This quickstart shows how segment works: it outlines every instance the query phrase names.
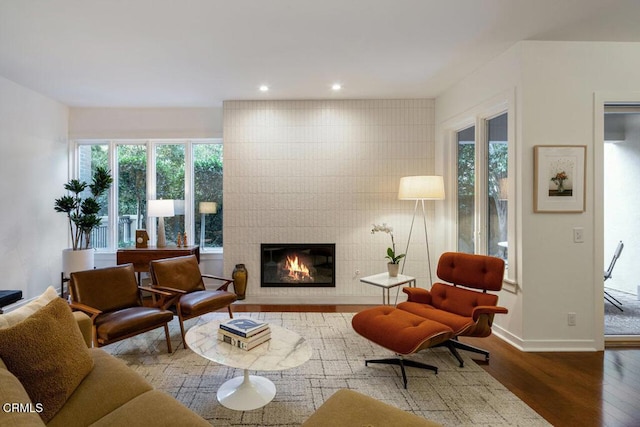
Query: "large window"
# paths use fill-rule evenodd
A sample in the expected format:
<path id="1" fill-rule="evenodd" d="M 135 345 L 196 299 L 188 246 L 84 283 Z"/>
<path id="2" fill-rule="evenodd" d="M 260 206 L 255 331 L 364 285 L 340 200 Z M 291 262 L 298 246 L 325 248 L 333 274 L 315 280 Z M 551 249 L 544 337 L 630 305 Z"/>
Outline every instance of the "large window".
<path id="1" fill-rule="evenodd" d="M 514 258 L 509 256 L 509 249 L 513 247 L 515 240 L 513 234 L 513 219 L 509 216 L 510 195 L 509 162 L 510 152 L 507 112 L 502 112 L 488 117 L 477 117 L 470 123 L 455 132 L 456 153 L 457 233 L 457 247 L 461 252 L 491 255 L 504 259 L 507 264 L 507 277 L 515 281 L 515 272 L 509 268 Z"/>
<path id="2" fill-rule="evenodd" d="M 166 241 L 168 245 L 175 245 L 178 232 L 187 235 L 189 244 L 199 244 L 202 250 L 221 248 L 223 243 L 222 238 L 222 145 L 220 140 L 139 140 L 95 141 L 75 141 L 75 176 L 90 183 L 92 172 L 98 165 L 111 169 L 114 180 L 113 190 L 105 198 L 104 209 L 101 213 L 102 225 L 92 233 L 92 247 L 104 250 L 135 246 L 135 230 L 144 228 L 150 235 L 152 245 L 156 240 L 156 218 L 147 218 L 147 201 L 151 199 L 168 199 L 173 201 L 175 216 L 165 218 Z"/>

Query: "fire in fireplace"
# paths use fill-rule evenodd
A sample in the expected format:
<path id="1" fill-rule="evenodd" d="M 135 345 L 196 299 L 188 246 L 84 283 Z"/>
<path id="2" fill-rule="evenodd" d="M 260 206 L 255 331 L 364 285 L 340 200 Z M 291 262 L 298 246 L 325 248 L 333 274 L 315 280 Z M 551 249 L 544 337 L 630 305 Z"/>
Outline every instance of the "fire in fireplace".
<path id="1" fill-rule="evenodd" d="M 261 244 L 261 287 L 335 287 L 335 270 L 334 266 L 335 252 L 335 244 Z"/>

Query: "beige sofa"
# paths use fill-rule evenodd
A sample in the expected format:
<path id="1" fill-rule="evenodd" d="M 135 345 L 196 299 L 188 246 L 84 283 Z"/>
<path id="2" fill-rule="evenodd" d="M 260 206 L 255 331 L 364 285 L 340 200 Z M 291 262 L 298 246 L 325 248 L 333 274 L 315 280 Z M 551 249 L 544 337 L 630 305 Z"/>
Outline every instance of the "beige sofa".
<path id="1" fill-rule="evenodd" d="M 6 367 L 10 364 L 0 359 L 0 405 L 0 425 L 15 426 L 125 426 L 129 427 L 144 426 L 211 426 L 208 422 L 193 412 L 166 393 L 156 390 L 138 374 L 129 368 L 124 363 L 100 349 L 85 349 L 89 355 L 88 359 L 92 367 L 46 424 L 41 417 L 42 404 L 32 402 L 25 388 L 19 379 Z M 76 311 L 73 315 L 86 344 L 91 344 L 91 322 L 87 316 Z M 17 340 L 15 346 L 26 346 L 25 341 Z M 0 330 L 3 325 L 0 318 Z"/>

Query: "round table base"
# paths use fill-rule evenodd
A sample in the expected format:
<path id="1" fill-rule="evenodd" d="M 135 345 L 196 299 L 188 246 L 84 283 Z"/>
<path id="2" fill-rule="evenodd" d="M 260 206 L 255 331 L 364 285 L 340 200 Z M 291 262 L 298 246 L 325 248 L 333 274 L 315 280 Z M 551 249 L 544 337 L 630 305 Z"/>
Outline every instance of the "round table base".
<path id="1" fill-rule="evenodd" d="M 244 376 L 234 378 L 224 383 L 217 392 L 217 400 L 224 406 L 230 409 L 246 411 L 260 408 L 270 402 L 275 396 L 276 392 L 276 388 L 274 383 L 268 379 L 260 376 L 249 375 L 247 370 L 244 370 Z"/>

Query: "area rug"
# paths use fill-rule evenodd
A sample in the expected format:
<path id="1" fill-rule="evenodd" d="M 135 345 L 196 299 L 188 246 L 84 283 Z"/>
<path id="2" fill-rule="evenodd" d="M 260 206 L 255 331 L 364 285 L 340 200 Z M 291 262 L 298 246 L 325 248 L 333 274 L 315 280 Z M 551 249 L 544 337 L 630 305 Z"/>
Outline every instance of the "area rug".
<path id="1" fill-rule="evenodd" d="M 256 318 L 294 330 L 307 339 L 313 350 L 312 358 L 300 367 L 283 371 L 256 373 L 267 377 L 275 383 L 278 390 L 274 400 L 262 408 L 244 412 L 227 409 L 217 402 L 216 391 L 228 379 L 242 375 L 242 371 L 211 362 L 181 347 L 167 355 L 163 329 L 160 329 L 104 347 L 106 351 L 121 359 L 158 389 L 165 391 L 216 426 L 298 426 L 337 390 L 344 388 L 353 389 L 404 410 L 448 426 L 549 426 L 546 421 L 465 355 L 465 365 L 462 369 L 445 348 L 427 350 L 416 355 L 414 359 L 440 367 L 438 374 L 423 369 L 407 368 L 408 388 L 404 390 L 399 368 L 391 365 L 364 365 L 365 358 L 391 357 L 390 352 L 357 335 L 350 326 L 353 314 L 347 313 L 239 313 L 235 315 Z M 188 327 L 206 321 L 226 318 L 225 313 L 213 313 L 186 323 Z M 175 319 L 170 325 L 174 350 L 181 341 L 178 324 Z"/>
<path id="2" fill-rule="evenodd" d="M 607 301 L 605 301 L 605 335 L 640 335 L 640 302 L 636 295 L 608 288 L 606 290 L 610 295 L 618 300 L 622 305 L 623 312 Z"/>

